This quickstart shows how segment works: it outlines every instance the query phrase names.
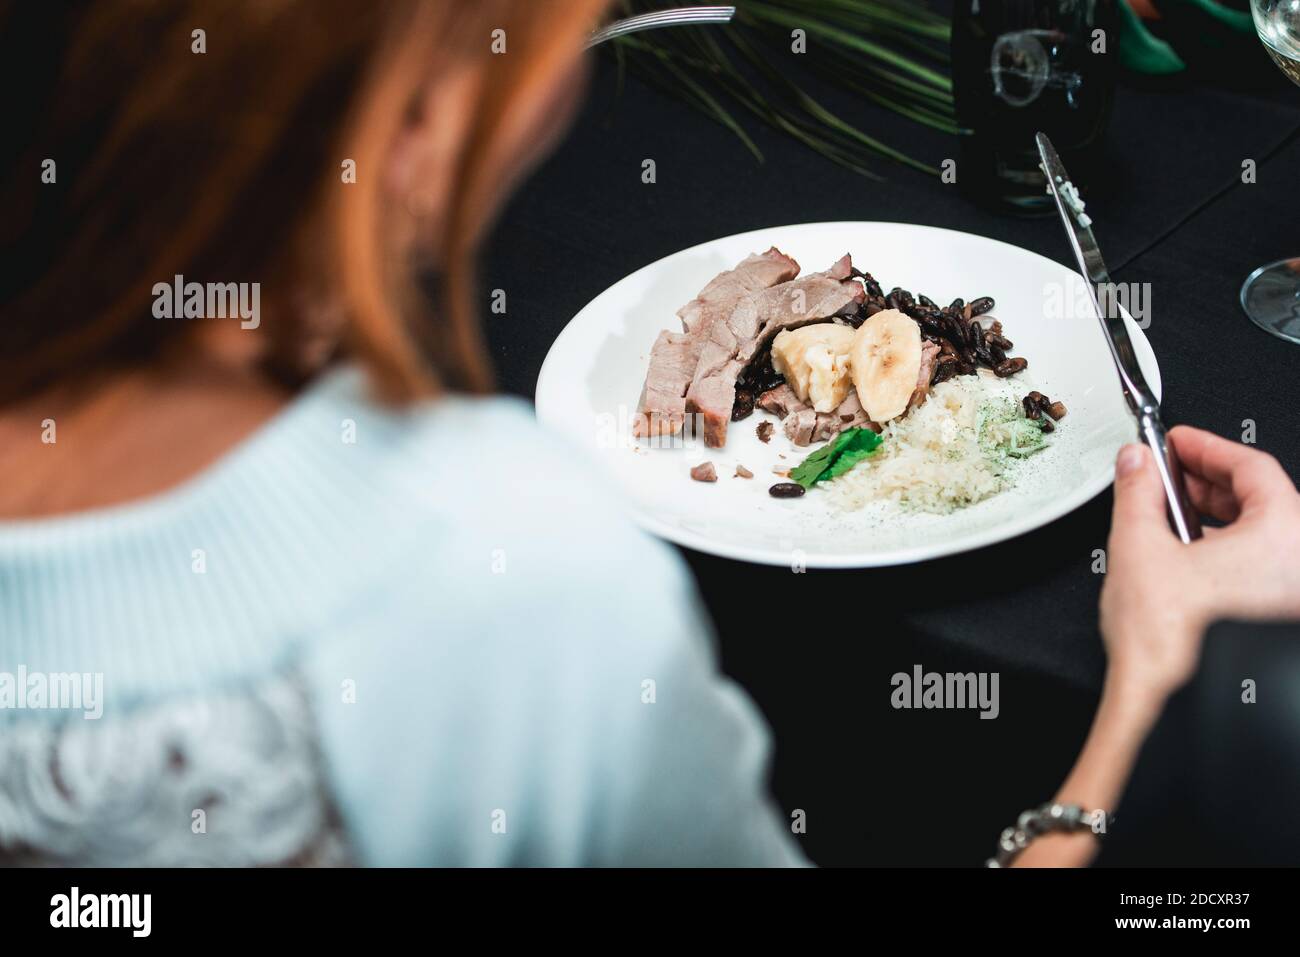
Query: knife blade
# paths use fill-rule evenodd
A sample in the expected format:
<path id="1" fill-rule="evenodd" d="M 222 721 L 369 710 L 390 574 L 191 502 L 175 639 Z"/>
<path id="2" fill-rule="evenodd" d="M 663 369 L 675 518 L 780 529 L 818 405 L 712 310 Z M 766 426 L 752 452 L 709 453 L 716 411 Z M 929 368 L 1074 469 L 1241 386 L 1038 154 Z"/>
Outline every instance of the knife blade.
<path id="1" fill-rule="evenodd" d="M 1128 405 L 1136 420 L 1139 437 L 1153 452 L 1166 496 L 1170 524 L 1183 542 L 1188 543 L 1201 537 L 1202 531 L 1196 510 L 1190 506 L 1182 478 L 1182 470 L 1174 449 L 1168 442 L 1158 403 L 1141 370 L 1120 306 L 1115 283 L 1110 278 L 1087 216 L 1069 175 L 1046 134 L 1038 132 L 1036 140 L 1049 191 L 1053 196 L 1071 247 L 1108 345 Z"/>

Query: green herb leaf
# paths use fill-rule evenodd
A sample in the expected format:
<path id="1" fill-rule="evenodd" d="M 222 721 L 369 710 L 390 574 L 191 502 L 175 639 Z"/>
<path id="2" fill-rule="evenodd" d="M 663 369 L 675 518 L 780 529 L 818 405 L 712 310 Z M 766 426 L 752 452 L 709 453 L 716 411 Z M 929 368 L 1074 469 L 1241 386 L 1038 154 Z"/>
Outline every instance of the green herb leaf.
<path id="1" fill-rule="evenodd" d="M 879 435 L 871 429 L 855 428 L 842 432 L 824 446 L 812 453 L 790 472 L 790 478 L 807 489 L 822 481 L 827 481 L 846 473 L 875 450 L 883 441 Z"/>

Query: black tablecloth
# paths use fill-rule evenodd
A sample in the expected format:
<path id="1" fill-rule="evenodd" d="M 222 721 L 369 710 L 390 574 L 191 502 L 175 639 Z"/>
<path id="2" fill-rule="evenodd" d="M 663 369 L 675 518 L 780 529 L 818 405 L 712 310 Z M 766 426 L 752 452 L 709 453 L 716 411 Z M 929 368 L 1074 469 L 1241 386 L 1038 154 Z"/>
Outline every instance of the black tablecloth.
<path id="1" fill-rule="evenodd" d="M 1109 531 L 1108 492 L 1050 526 L 976 553 L 895 569 L 794 574 L 685 552 L 718 629 L 724 666 L 752 693 L 773 727 L 778 744 L 774 788 L 784 807 L 808 813 L 806 848 L 820 863 L 976 863 L 990 852 L 997 833 L 1019 810 L 1048 796 L 1067 769 L 1085 732 L 1104 667 L 1095 614 L 1102 578 L 1092 567 Z M 515 197 L 496 229 L 484 260 L 486 287 L 508 290 L 509 313 L 490 317 L 489 336 L 503 390 L 532 398 L 539 368 L 554 337 L 583 305 L 622 276 L 681 248 L 736 232 L 791 223 L 851 219 L 902 221 L 958 229 L 1004 240 L 1070 263 L 1059 220 L 1002 218 L 969 204 L 936 178 L 881 162 L 879 183 L 854 174 L 764 127 L 750 127 L 766 159 L 759 164 L 729 131 L 630 76 L 620 97 L 610 62 L 595 71 L 588 103 L 567 140 Z M 1300 252 L 1293 181 L 1300 168 L 1300 94 L 1279 78 L 1275 87 L 1243 94 L 1192 85 L 1172 92 L 1121 86 L 1108 137 L 1106 175 L 1089 196 L 1089 211 L 1116 281 L 1152 283 L 1150 339 L 1162 368 L 1167 422 L 1188 422 L 1240 439 L 1245 419 L 1254 421 L 1258 444 L 1278 457 L 1294 477 L 1300 472 L 1298 348 L 1250 325 L 1236 302 L 1240 283 L 1254 266 Z M 974 713 L 898 711 L 889 706 L 890 675 L 919 663 L 929 670 L 989 670 L 1001 673 L 1000 719 L 981 722 Z M 905 123 L 884 110 L 851 102 L 836 104 L 883 138 L 935 164 L 958 153 L 955 139 Z M 641 162 L 655 159 L 657 183 L 641 183 Z M 1257 163 L 1257 183 L 1241 182 L 1245 159 Z M 785 621 L 775 611 L 779 605 L 804 612 Z M 848 597 L 857 614 L 836 616 Z"/>

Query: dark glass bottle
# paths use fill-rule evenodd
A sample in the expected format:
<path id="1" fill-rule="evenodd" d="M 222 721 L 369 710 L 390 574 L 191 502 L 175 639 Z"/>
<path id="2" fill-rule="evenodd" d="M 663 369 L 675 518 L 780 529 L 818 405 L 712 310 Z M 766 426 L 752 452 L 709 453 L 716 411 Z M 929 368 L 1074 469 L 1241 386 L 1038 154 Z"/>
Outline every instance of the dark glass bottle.
<path id="1" fill-rule="evenodd" d="M 1053 211 L 1033 139 L 1038 130 L 1047 133 L 1081 191 L 1093 179 L 1113 99 L 1118 58 L 1119 27 L 1115 0 L 956 0 L 953 13 L 952 54 L 955 102 L 959 124 L 972 132 L 964 135 L 956 182 L 969 197 L 1004 211 L 1027 215 L 1046 214 Z"/>

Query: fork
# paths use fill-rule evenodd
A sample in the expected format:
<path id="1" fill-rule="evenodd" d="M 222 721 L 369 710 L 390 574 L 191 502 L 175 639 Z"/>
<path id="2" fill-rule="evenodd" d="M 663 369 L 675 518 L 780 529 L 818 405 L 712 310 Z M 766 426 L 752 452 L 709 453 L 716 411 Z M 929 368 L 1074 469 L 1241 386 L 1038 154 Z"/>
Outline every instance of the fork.
<path id="1" fill-rule="evenodd" d="M 615 21 L 593 32 L 586 43 L 586 50 L 614 38 L 642 31 L 677 25 L 714 23 L 725 24 L 731 21 L 735 13 L 735 6 L 695 6 L 670 9 L 643 14 Z"/>

